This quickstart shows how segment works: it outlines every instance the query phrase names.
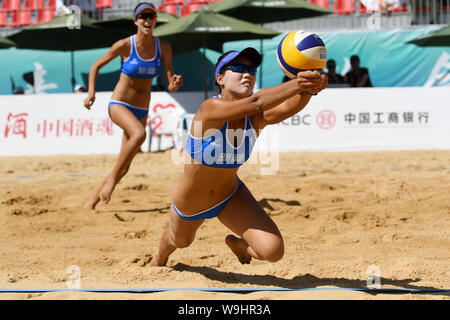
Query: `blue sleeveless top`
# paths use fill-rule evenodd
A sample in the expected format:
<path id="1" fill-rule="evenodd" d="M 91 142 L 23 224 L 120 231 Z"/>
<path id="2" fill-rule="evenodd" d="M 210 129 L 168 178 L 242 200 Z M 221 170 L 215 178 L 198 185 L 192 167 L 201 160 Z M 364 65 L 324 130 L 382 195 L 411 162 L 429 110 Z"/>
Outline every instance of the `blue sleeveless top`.
<path id="1" fill-rule="evenodd" d="M 124 61 L 122 61 L 121 72 L 131 77 L 140 78 L 146 79 L 153 78 L 159 75 L 161 64 L 161 53 L 159 39 L 155 36 L 155 43 L 156 47 L 155 51 L 155 55 L 152 59 L 148 60 L 142 59 L 139 55 L 136 45 L 135 40 L 135 35 L 131 35 L 131 53 L 129 57 Z"/>
<path id="2" fill-rule="evenodd" d="M 250 116 L 245 117 L 245 129 L 228 129 L 228 121 L 220 128 L 207 136 L 200 138 L 195 138 L 189 133 L 186 144 L 186 150 L 195 161 L 207 166 L 217 168 L 237 168 L 246 162 L 250 156 L 257 138 L 256 132 L 252 126 Z M 241 142 L 237 148 L 234 147 L 234 143 L 230 143 L 228 137 L 229 135 L 232 139 L 235 135 Z"/>

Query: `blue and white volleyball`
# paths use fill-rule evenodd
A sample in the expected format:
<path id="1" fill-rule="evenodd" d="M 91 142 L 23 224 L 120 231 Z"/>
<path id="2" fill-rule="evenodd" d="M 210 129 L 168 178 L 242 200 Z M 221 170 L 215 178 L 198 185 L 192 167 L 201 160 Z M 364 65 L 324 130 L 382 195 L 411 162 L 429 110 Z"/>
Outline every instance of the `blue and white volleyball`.
<path id="1" fill-rule="evenodd" d="M 282 71 L 291 79 L 295 78 L 298 72 L 308 70 L 317 70 L 322 71 L 326 64 L 327 58 L 327 53 L 325 45 L 318 35 L 302 30 L 296 30 L 287 34 L 281 41 L 278 46 L 277 53 L 277 57 L 278 63 Z"/>

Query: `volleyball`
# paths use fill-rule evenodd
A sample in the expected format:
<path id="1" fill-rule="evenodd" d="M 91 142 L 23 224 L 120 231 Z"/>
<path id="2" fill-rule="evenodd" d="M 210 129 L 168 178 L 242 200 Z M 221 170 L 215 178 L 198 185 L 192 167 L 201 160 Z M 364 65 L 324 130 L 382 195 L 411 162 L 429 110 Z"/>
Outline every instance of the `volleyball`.
<path id="1" fill-rule="evenodd" d="M 282 71 L 291 79 L 295 78 L 298 72 L 308 70 L 317 70 L 322 71 L 326 64 L 327 56 L 326 46 L 318 35 L 304 30 L 296 30 L 287 34 L 280 42 L 277 49 L 277 61 Z"/>

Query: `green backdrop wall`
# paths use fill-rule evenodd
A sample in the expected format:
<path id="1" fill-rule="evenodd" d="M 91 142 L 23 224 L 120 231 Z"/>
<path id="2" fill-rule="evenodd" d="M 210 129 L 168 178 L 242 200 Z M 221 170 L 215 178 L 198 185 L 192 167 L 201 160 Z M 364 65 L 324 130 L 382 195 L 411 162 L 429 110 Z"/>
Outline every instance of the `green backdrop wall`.
<path id="1" fill-rule="evenodd" d="M 327 46 L 328 58 L 336 60 L 339 73 L 343 73 L 349 69 L 349 57 L 354 54 L 359 55 L 362 67 L 367 67 L 374 86 L 382 87 L 413 86 L 437 86 L 450 85 L 450 47 L 421 47 L 411 44 L 406 44 L 407 41 L 434 30 L 430 29 L 381 31 L 318 33 Z M 0 94 L 12 94 L 12 80 L 16 86 L 21 86 L 31 92 L 31 88 L 23 78 L 23 73 L 36 72 L 40 74 L 36 88 L 39 92 L 52 93 L 71 92 L 71 84 L 70 53 L 9 48 L 0 50 Z M 179 91 L 203 91 L 203 57 L 200 50 L 173 57 L 175 73 L 183 74 L 185 86 Z M 261 69 L 263 73 L 263 88 L 281 83 L 283 75 L 276 61 L 276 47 L 284 35 L 280 35 L 275 38 L 263 41 L 263 64 Z M 91 65 L 109 49 L 86 50 L 75 52 L 75 76 L 77 84 L 87 84 L 87 77 Z M 119 75 L 120 61 L 118 57 L 101 70 L 97 85 L 98 91 L 109 91 L 113 89 Z M 214 89 L 214 65 L 220 53 L 207 49 L 207 78 L 210 90 Z M 227 42 L 224 46 L 224 51 L 252 46 L 260 50 L 260 40 Z"/>

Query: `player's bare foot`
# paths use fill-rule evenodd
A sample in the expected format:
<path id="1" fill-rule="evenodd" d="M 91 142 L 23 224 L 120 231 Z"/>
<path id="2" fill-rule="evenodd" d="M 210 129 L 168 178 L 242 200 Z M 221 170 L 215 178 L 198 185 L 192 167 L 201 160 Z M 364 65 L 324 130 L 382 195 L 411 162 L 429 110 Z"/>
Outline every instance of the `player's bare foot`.
<path id="1" fill-rule="evenodd" d="M 94 210 L 96 206 L 100 200 L 100 198 L 99 198 L 92 200 L 92 199 L 88 201 L 85 203 L 84 208 L 91 210 Z"/>
<path id="2" fill-rule="evenodd" d="M 232 235 L 228 235 L 225 239 L 225 243 L 229 246 L 232 251 L 237 257 L 240 263 L 243 264 L 248 264 L 250 263 L 252 258 L 247 251 L 248 245 L 243 239 L 239 238 L 236 237 Z"/>
<path id="3" fill-rule="evenodd" d="M 167 258 L 166 261 L 162 262 L 161 262 L 158 254 L 157 256 L 153 257 L 150 262 L 149 265 L 152 266 L 165 266 L 167 262 Z"/>
<path id="4" fill-rule="evenodd" d="M 110 201 L 111 195 L 115 187 L 115 182 L 110 180 L 108 180 L 103 187 L 99 195 L 100 200 L 106 204 Z"/>

